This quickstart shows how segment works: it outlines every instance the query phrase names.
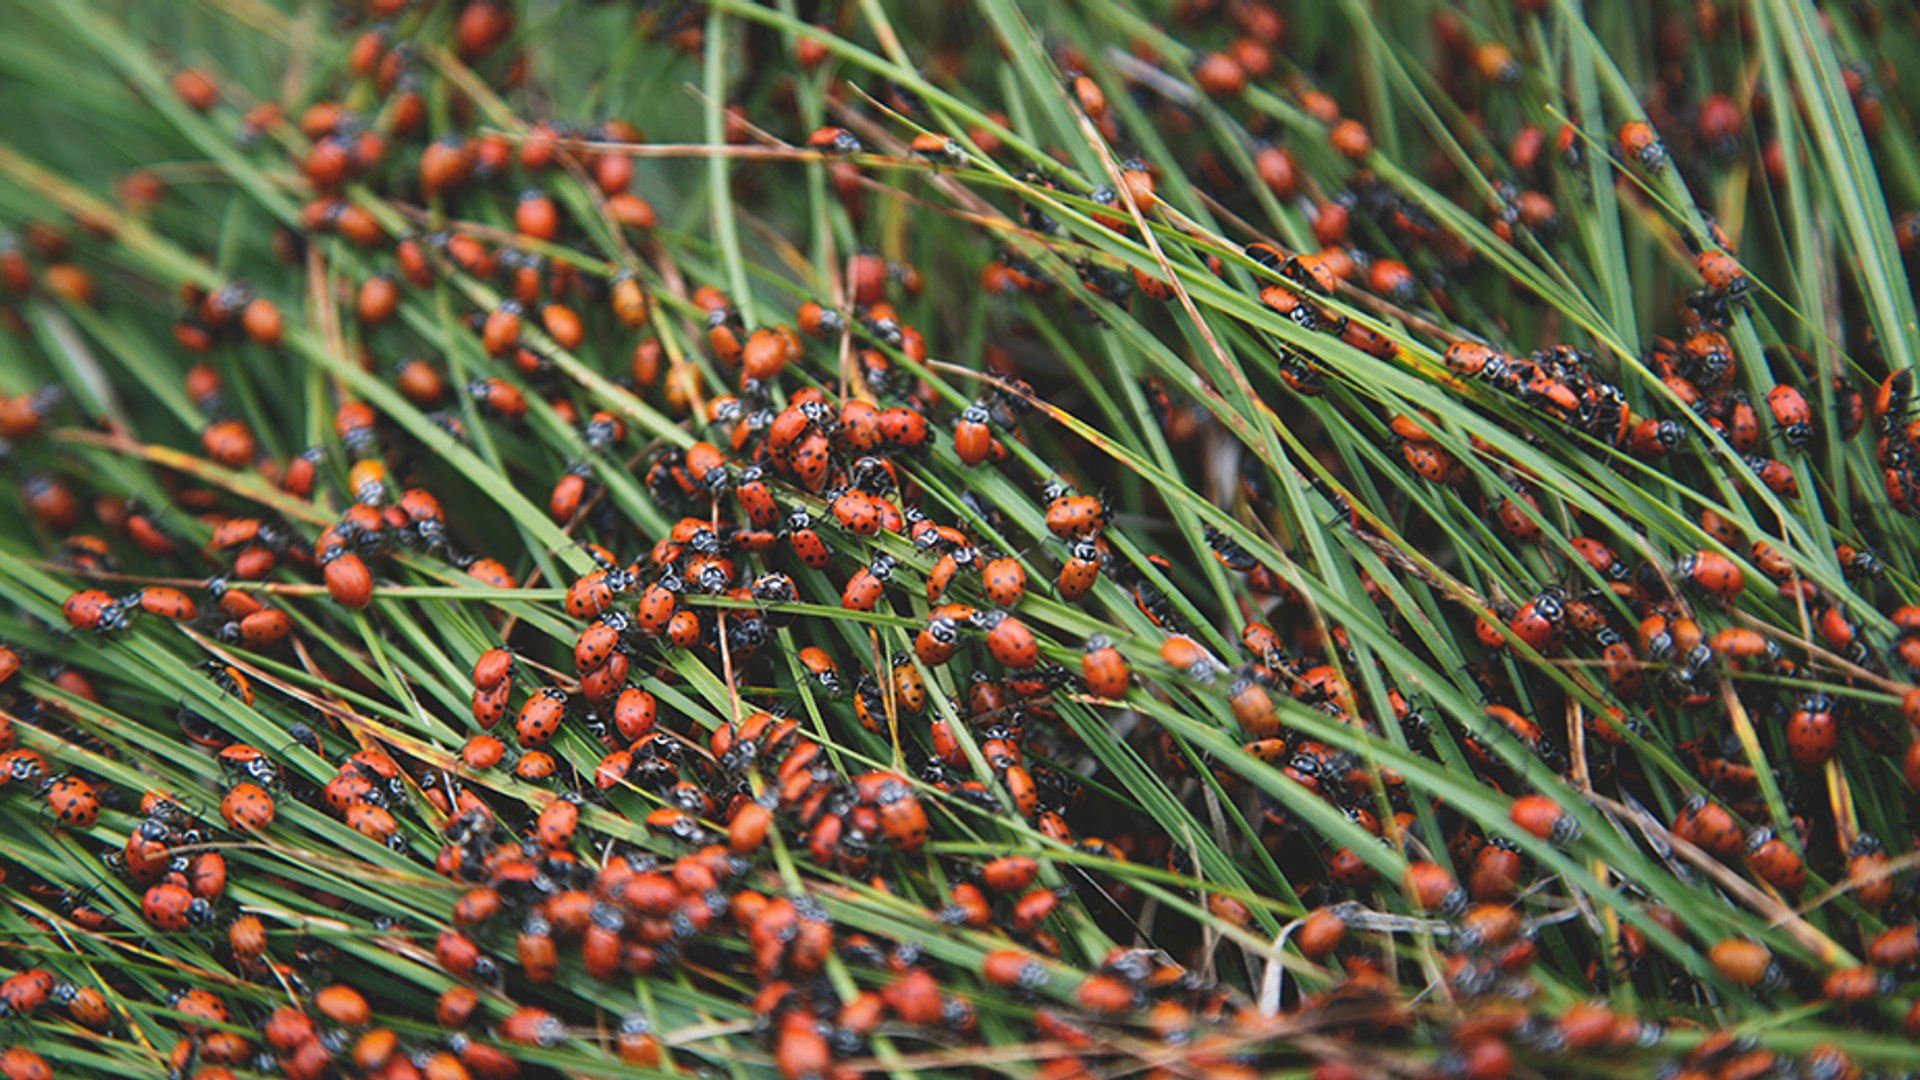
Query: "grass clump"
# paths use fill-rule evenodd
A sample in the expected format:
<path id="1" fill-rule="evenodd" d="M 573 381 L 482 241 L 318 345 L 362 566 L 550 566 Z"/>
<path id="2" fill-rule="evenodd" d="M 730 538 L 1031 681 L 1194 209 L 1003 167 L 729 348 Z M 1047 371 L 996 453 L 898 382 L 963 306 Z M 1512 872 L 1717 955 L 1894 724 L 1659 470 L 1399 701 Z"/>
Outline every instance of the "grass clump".
<path id="1" fill-rule="evenodd" d="M 1906 274 L 1920 161 L 1898 83 L 1920 28 L 1880 5 L 1273 4 L 1244 0 L 803 4 L 58 2 L 15 11 L 0 51 L 0 394 L 15 512 L 0 515 L 6 1074 L 189 1076 L 827 1076 L 985 1070 L 1017 1077 L 1152 1076 L 1876 1075 L 1913 1069 L 1915 663 L 1914 305 Z"/>

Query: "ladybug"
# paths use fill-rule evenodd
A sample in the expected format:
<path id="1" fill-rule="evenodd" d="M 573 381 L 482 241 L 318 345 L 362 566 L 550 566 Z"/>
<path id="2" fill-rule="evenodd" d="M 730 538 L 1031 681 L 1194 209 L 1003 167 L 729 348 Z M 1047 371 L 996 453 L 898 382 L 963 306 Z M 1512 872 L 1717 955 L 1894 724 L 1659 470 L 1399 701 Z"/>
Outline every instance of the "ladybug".
<path id="1" fill-rule="evenodd" d="M 937 602 L 945 593 L 955 575 L 964 567 L 969 567 L 975 562 L 976 552 L 970 547 L 964 547 L 954 551 L 942 553 L 928 572 L 925 590 L 929 603 Z"/>
<path id="2" fill-rule="evenodd" d="M 1890 861 L 1883 846 L 1877 838 L 1869 834 L 1863 834 L 1850 851 L 1847 875 L 1856 902 L 1868 911 L 1880 911 L 1893 899 L 1894 881 L 1888 870 Z M 1920 941 L 1916 941 L 1915 955 L 1920 955 Z M 1868 959 L 1874 962 L 1870 948 Z"/>
<path id="3" fill-rule="evenodd" d="M 1096 496 L 1074 495 L 1063 495 L 1050 501 L 1046 514 L 1046 526 L 1055 536 L 1071 541 L 1090 539 L 1102 529 L 1110 519 L 1109 508 Z"/>
<path id="4" fill-rule="evenodd" d="M 577 827 L 580 809 L 576 803 L 566 798 L 557 798 L 545 805 L 538 816 L 536 827 L 536 836 L 541 846 L 550 850 L 562 850 L 571 847 Z"/>
<path id="5" fill-rule="evenodd" d="M 216 463 L 231 469 L 240 469 L 252 464 L 258 452 L 258 445 L 250 428 L 243 420 L 229 419 L 214 422 L 202 430 L 202 445 L 208 457 Z"/>
<path id="6" fill-rule="evenodd" d="M 1791 467 L 1784 462 L 1756 455 L 1745 455 L 1742 459 L 1743 464 L 1759 478 L 1764 485 L 1782 499 L 1797 500 L 1800 494 L 1796 477 Z"/>
<path id="7" fill-rule="evenodd" d="M 657 637 L 663 632 L 669 630 L 678 606 L 678 595 L 684 588 L 682 580 L 676 575 L 667 575 L 650 585 L 643 591 L 636 608 L 632 629 L 646 638 Z"/>
<path id="8" fill-rule="evenodd" d="M 1884 577 L 1886 571 L 1884 565 L 1876 554 L 1864 548 L 1856 548 L 1846 544 L 1836 544 L 1835 549 L 1835 557 L 1847 578 L 1853 580 Z"/>
<path id="9" fill-rule="evenodd" d="M 1084 647 L 1082 662 L 1082 673 L 1091 694 L 1115 701 L 1125 696 L 1130 677 L 1129 669 L 1124 659 L 1108 637 L 1097 633 L 1089 638 Z"/>
<path id="10" fill-rule="evenodd" d="M 1026 572 L 1017 559 L 1007 555 L 987 561 L 983 567 L 983 581 L 985 591 L 991 601 L 997 606 L 1010 609 L 1016 606 L 1024 596 L 1026 581 Z"/>
<path id="11" fill-rule="evenodd" d="M 82 1026 L 98 1032 L 105 1032 L 113 1023 L 113 1015 L 103 995 L 97 990 L 87 987 L 75 987 L 70 984 L 60 984 L 50 993 L 50 1000 L 64 1008 L 71 1019 Z M 13 1074 L 0 1067 L 0 1073 L 13 1080 Z"/>
<path id="12" fill-rule="evenodd" d="M 582 631 L 575 643 L 574 656 L 577 671 L 584 674 L 598 670 L 612 658 L 621 645 L 623 635 L 630 626 L 625 614 L 615 611 L 606 613 Z"/>
<path id="13" fill-rule="evenodd" d="M 1565 618 L 1563 602 L 1552 590 L 1535 597 L 1520 609 L 1508 624 L 1508 629 L 1531 648 L 1545 656 L 1550 656 L 1559 649 L 1562 639 L 1562 625 Z"/>
<path id="14" fill-rule="evenodd" d="M 1443 361 L 1452 372 L 1469 377 L 1480 377 L 1493 381 L 1504 375 L 1511 364 L 1511 359 L 1486 344 L 1462 340 L 1449 345 L 1443 356 Z"/>
<path id="15" fill-rule="evenodd" d="M 1415 474 L 1433 483 L 1452 485 L 1464 479 L 1464 469 L 1454 457 L 1433 443 L 1401 442 L 1402 457 Z"/>
<path id="16" fill-rule="evenodd" d="M 996 611 L 983 616 L 983 628 L 987 630 L 986 643 L 989 654 L 997 661 L 1007 667 L 1022 670 L 1034 667 L 1039 661 L 1039 654 L 1032 632 L 1016 618 L 1003 612 Z"/>
<path id="17" fill-rule="evenodd" d="M 460 751 L 462 763 L 469 769 L 476 771 L 485 771 L 496 767 L 505 757 L 505 746 L 500 740 L 489 735 L 474 735 L 463 745 Z"/>
<path id="18" fill-rule="evenodd" d="M 1796 452 L 1805 451 L 1812 434 L 1812 410 L 1800 390 L 1784 385 L 1778 385 L 1768 392 L 1767 403 L 1776 423 L 1780 428 L 1781 441 L 1791 450 Z"/>
<path id="19" fill-rule="evenodd" d="M 809 300 L 802 303 L 796 314 L 796 320 L 800 332 L 816 339 L 824 340 L 842 333 L 846 327 L 845 319 L 835 310 L 822 306 L 817 301 Z"/>
<path id="20" fill-rule="evenodd" d="M 1358 121 L 1349 118 L 1339 120 L 1330 127 L 1328 133 L 1328 144 L 1339 154 L 1351 161 L 1360 162 L 1369 156 L 1373 147 L 1370 132 Z"/>
<path id="21" fill-rule="evenodd" d="M 1062 565 L 1055 582 L 1056 590 L 1061 598 L 1070 602 L 1077 602 L 1089 594 L 1098 580 L 1103 561 L 1099 547 L 1093 540 L 1083 540 L 1074 544 L 1069 553 L 1069 557 Z"/>
<path id="22" fill-rule="evenodd" d="M 1768 827 L 1760 827 L 1747 836 L 1745 847 L 1746 864 L 1763 880 L 1790 897 L 1797 895 L 1806 882 L 1806 868 L 1800 857 Z"/>
<path id="23" fill-rule="evenodd" d="M 885 585 L 898 562 L 891 556 L 883 553 L 876 556 L 871 564 L 856 571 L 844 588 L 842 598 L 842 607 L 847 610 L 871 612 L 882 597 Z"/>
<path id="24" fill-rule="evenodd" d="M 1801 697 L 1785 728 L 1785 738 L 1790 755 L 1799 767 L 1811 769 L 1825 765 L 1838 752 L 1839 726 L 1835 715 L 1836 705 L 1833 698 L 1825 694 L 1816 693 Z"/>
<path id="25" fill-rule="evenodd" d="M 1721 294 L 1729 301 L 1737 301 L 1746 295 L 1752 284 L 1737 260 L 1727 252 L 1720 250 L 1705 250 L 1696 257 L 1695 266 L 1697 272 L 1709 289 Z"/>
<path id="26" fill-rule="evenodd" d="M 1744 576 L 1738 565 L 1726 556 L 1707 550 L 1701 550 L 1683 556 L 1675 563 L 1674 575 L 1726 602 L 1732 601 L 1744 589 Z"/>
<path id="27" fill-rule="evenodd" d="M 360 556 L 336 544 L 319 559 L 330 596 L 338 603 L 352 610 L 363 610 L 371 601 L 374 587 L 370 573 Z"/>
<path id="28" fill-rule="evenodd" d="M 919 411 L 905 406 L 894 406 L 881 411 L 878 418 L 879 432 L 883 442 L 900 449 L 913 450 L 925 447 L 931 440 L 931 428 L 925 415 Z"/>
<path id="29" fill-rule="evenodd" d="M 928 836 L 928 819 L 918 799 L 900 778 L 887 775 L 869 801 L 873 804 L 878 814 L 880 832 L 894 849 L 904 854 L 914 854 L 921 850 Z"/>
<path id="30" fill-rule="evenodd" d="M 993 420 L 993 414 L 989 412 L 984 401 L 976 401 L 960 412 L 953 424 L 953 452 L 958 455 L 962 465 L 977 465 L 986 460 L 993 450 L 993 429 L 988 426 Z"/>
<path id="31" fill-rule="evenodd" d="M 516 657 L 509 649 L 496 647 L 486 650 L 477 658 L 472 670 L 472 680 L 476 690 L 491 690 L 510 678 Z"/>
<path id="32" fill-rule="evenodd" d="M 634 581 L 631 571 L 608 568 L 593 571 L 576 580 L 568 589 L 564 601 L 564 608 L 570 616 L 580 619 L 595 619 L 611 606 L 617 594 L 633 588 Z"/>
<path id="33" fill-rule="evenodd" d="M 141 907 L 143 917 L 153 927 L 164 932 L 184 932 L 205 925 L 211 916 L 211 906 L 207 900 L 195 896 L 184 886 L 170 882 L 163 882 L 150 887 L 143 897 Z"/>
<path id="34" fill-rule="evenodd" d="M 804 509 L 796 508 L 789 517 L 786 524 L 786 535 L 790 549 L 803 565 L 813 569 L 824 569 L 831 561 L 831 550 L 814 526 L 811 515 Z"/>
<path id="35" fill-rule="evenodd" d="M 62 826 L 85 829 L 94 825 L 98 820 L 101 808 L 99 797 L 93 786 L 86 781 L 74 776 L 62 776 L 47 782 L 45 797 L 47 809 Z"/>
<path id="36" fill-rule="evenodd" d="M 1539 794 L 1528 794 L 1516 799 L 1509 810 L 1512 822 L 1530 834 L 1558 845 L 1563 845 L 1578 837 L 1579 831 L 1577 823 L 1550 797 Z"/>
<path id="37" fill-rule="evenodd" d="M 677 648 L 688 649 L 699 643 L 703 632 L 703 628 L 699 618 L 693 611 L 684 609 L 676 612 L 668 622 L 666 633 L 668 641 Z"/>
<path id="38" fill-rule="evenodd" d="M 938 667 L 947 663 L 956 651 L 962 624 L 961 620 L 935 615 L 915 637 L 915 655 L 928 667 Z"/>
<path id="39" fill-rule="evenodd" d="M 902 710 L 916 715 L 923 711 L 927 701 L 927 691 L 919 671 L 913 664 L 913 656 L 901 652 L 890 659 L 889 681 L 897 703 Z"/>
<path id="40" fill-rule="evenodd" d="M 1017 893 L 1031 884 L 1040 872 L 1040 863 L 1024 855 L 1004 855 L 980 868 L 980 883 L 998 893 Z"/>
<path id="41" fill-rule="evenodd" d="M 1668 160 L 1667 154 L 1651 126 L 1644 121 L 1628 121 L 1618 130 L 1618 140 L 1622 151 L 1625 156 L 1637 162 L 1649 173 L 1658 174 L 1666 167 Z"/>
<path id="42" fill-rule="evenodd" d="M 471 699 L 471 713 L 475 722 L 484 728 L 490 728 L 496 725 L 504 716 L 513 685 L 511 676 L 505 676 L 491 689 L 475 689 Z"/>
<path id="43" fill-rule="evenodd" d="M 1625 439 L 1625 450 L 1642 461 L 1655 461 L 1682 444 L 1686 438 L 1686 432 L 1677 421 L 1647 418 L 1639 421 L 1630 428 Z"/>
<path id="44" fill-rule="evenodd" d="M 175 589 L 156 586 L 148 586 L 117 601 L 123 609 L 130 611 L 136 608 L 150 614 L 176 621 L 191 621 L 197 616 L 198 610 L 194 601 L 185 594 Z"/>
<path id="45" fill-rule="evenodd" d="M 1505 838 L 1495 837 L 1473 855 L 1468 881 L 1469 896 L 1478 903 L 1509 902 L 1517 895 L 1523 870 L 1523 861 L 1517 848 Z"/>
<path id="46" fill-rule="evenodd" d="M 99 590 L 80 590 L 70 595 L 63 604 L 63 612 L 69 624 L 76 629 L 92 630 L 99 635 L 126 629 L 127 625 L 125 607 L 106 593 Z"/>
<path id="47" fill-rule="evenodd" d="M 1256 741 L 1277 739 L 1282 734 L 1280 722 L 1268 690 L 1254 679 L 1244 677 L 1235 680 L 1229 687 L 1227 694 L 1230 708 L 1243 733 Z"/>
<path id="48" fill-rule="evenodd" d="M 0 1076 L 8 1080 L 53 1080 L 54 1074 L 43 1058 L 35 1052 L 25 1046 L 13 1045 L 0 1052 Z"/>
<path id="49" fill-rule="evenodd" d="M 823 126 L 810 133 L 805 145 L 829 155 L 844 156 L 863 153 L 864 149 L 858 138 L 845 128 L 832 126 Z"/>
<path id="50" fill-rule="evenodd" d="M 1759 943 L 1743 938 L 1727 938 L 1716 943 L 1709 951 L 1708 959 L 1720 974 L 1736 985 L 1747 987 L 1769 986 L 1780 981 L 1781 972 L 1768 949 Z"/>
<path id="51" fill-rule="evenodd" d="M 829 508 L 843 529 L 861 536 L 874 536 L 881 530 L 880 500 L 857 489 L 849 489 L 836 493 L 830 492 L 828 498 Z"/>
<path id="52" fill-rule="evenodd" d="M 222 817 L 230 828 L 238 832 L 261 832 L 271 825 L 275 815 L 274 800 L 265 788 L 251 782 L 244 782 L 236 785 L 223 797 L 220 808 Z"/>
<path id="53" fill-rule="evenodd" d="M 1467 893 L 1458 887 L 1451 872 L 1434 862 L 1411 861 L 1402 878 L 1402 889 L 1408 900 L 1418 909 L 1438 912 L 1450 916 L 1463 910 L 1468 901 Z"/>
<path id="54" fill-rule="evenodd" d="M 741 471 L 734 485 L 734 494 L 752 526 L 757 529 L 771 529 L 779 519 L 779 507 L 765 478 L 765 471 L 759 465 L 750 465 Z"/>
<path id="55" fill-rule="evenodd" d="M 50 972 L 39 968 L 30 968 L 9 977 L 0 984 L 0 1016 L 24 1017 L 38 1009 L 57 988 L 56 980 Z"/>
<path id="56" fill-rule="evenodd" d="M 516 388 L 501 378 L 494 377 L 472 381 L 467 387 L 467 395 L 480 404 L 487 414 L 501 419 L 516 420 L 525 416 L 528 406 L 525 396 Z"/>
<path id="57" fill-rule="evenodd" d="M 523 749 L 536 749 L 545 746 L 557 732 L 564 716 L 567 699 L 566 692 L 556 687 L 544 687 L 523 704 L 516 719 L 515 730 L 517 744 Z"/>
<path id="58" fill-rule="evenodd" d="M 573 519 L 585 502 L 588 494 L 588 478 L 591 474 L 592 466 L 582 463 L 569 468 L 555 484 L 549 495 L 549 516 L 555 523 L 563 526 Z"/>
<path id="59" fill-rule="evenodd" d="M 833 658 L 825 650 L 815 646 L 808 646 L 801 649 L 797 657 L 801 666 L 823 691 L 833 697 L 840 697 L 845 691 L 845 687 Z"/>
<path id="60" fill-rule="evenodd" d="M 221 750 L 217 759 L 222 774 L 233 780 L 253 780 L 270 788 L 280 782 L 280 775 L 269 757 L 257 749 L 238 743 Z"/>

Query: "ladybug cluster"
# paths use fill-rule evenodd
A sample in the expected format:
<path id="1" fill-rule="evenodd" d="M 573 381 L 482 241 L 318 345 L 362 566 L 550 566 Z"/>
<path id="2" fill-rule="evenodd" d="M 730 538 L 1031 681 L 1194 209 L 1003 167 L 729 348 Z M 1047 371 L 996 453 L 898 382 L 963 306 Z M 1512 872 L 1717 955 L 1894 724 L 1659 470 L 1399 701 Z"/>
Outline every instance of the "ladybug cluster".
<path id="1" fill-rule="evenodd" d="M 1392 89 L 1347 71 L 1353 13 L 1259 0 L 1024 6 L 1039 33 L 1008 39 L 1005 5 L 946 5 L 939 31 L 860 3 L 566 5 L 539 17 L 506 0 L 365 0 L 296 24 L 265 5 L 241 19 L 288 56 L 285 85 L 151 51 L 114 22 L 51 45 L 107 67 L 162 156 L 107 183 L 60 179 L 0 139 L 0 220 L 0 454 L 20 510 L 0 521 L 0 1074 L 468 1080 L 671 1072 L 840 1079 L 966 1067 L 1055 1080 L 1118 1075 L 1481 1080 L 1611 1069 L 1714 1080 L 1898 1075 L 1920 1063 L 1920 685 L 1920 455 L 1904 267 L 1855 264 L 1920 249 L 1920 215 L 1843 205 L 1844 242 L 1815 220 L 1849 154 L 1794 157 L 1808 127 L 1841 132 L 1891 175 L 1920 156 L 1880 43 L 1911 50 L 1920 26 L 1868 2 L 1788 19 L 1769 5 L 1710 0 L 1655 10 L 1641 96 L 1569 5 L 1456 4 L 1362 34 Z M 1845 64 L 1812 52 L 1757 76 L 1748 56 L 1818 24 Z M 666 109 L 647 70 L 722 95 Z M 1432 100 L 1383 128 L 1403 90 Z M 562 103 L 590 70 L 584 115 Z"/>

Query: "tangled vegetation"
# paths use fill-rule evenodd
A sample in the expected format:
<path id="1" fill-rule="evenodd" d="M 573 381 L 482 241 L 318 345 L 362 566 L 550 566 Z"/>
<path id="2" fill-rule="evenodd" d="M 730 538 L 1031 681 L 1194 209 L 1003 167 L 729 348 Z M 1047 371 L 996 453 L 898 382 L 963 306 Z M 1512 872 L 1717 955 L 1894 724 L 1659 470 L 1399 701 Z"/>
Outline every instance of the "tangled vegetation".
<path id="1" fill-rule="evenodd" d="M 5 5 L 0 89 L 0 427 L 13 502 L 0 521 L 0 1075 L 508 1080 L 514 1076 L 844 1078 L 967 1070 L 1019 1077 L 1859 1077 L 1920 1069 L 1919 859 L 1920 439 L 1912 371 L 1920 337 L 1903 255 L 1920 244 L 1920 149 L 1895 73 L 1920 63 L 1920 15 L 1899 3 L 1252 0 L 708 0 L 707 4 L 483 0 L 53 0 Z"/>

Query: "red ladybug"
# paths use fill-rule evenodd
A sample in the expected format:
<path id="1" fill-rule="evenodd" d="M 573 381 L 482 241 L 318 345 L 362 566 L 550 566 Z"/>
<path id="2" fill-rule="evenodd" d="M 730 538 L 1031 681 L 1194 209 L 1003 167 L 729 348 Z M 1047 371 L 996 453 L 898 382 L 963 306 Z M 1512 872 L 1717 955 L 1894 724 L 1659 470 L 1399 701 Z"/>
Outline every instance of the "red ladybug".
<path id="1" fill-rule="evenodd" d="M 477 658 L 472 670 L 472 679 L 476 690 L 490 690 L 511 677 L 515 656 L 509 649 L 496 647 L 486 650 Z"/>
<path id="2" fill-rule="evenodd" d="M 1734 301 L 1744 297 L 1752 284 L 1737 259 L 1725 251 L 1710 249 L 1700 253 L 1696 258 L 1696 270 L 1708 289 L 1725 294 L 1727 300 Z"/>
<path id="3" fill-rule="evenodd" d="M 579 819 L 579 806 L 565 797 L 549 802 L 539 814 L 536 825 L 536 836 L 541 846 L 550 850 L 562 850 L 571 846 Z"/>
<path id="4" fill-rule="evenodd" d="M 955 421 L 954 432 L 954 449 L 961 462 L 969 466 L 976 466 L 987 460 L 992 449 L 991 413 L 983 402 L 977 401 L 968 406 Z"/>
<path id="5" fill-rule="evenodd" d="M 1578 824 L 1550 797 L 1535 793 L 1524 795 L 1515 800 L 1510 809 L 1511 820 L 1522 829 L 1539 838 L 1549 840 L 1556 844 L 1565 844 L 1579 835 Z"/>
<path id="6" fill-rule="evenodd" d="M 212 423 L 202 431 L 202 445 L 211 461 L 231 469 L 241 469 L 253 463 L 258 451 L 258 445 L 251 430 L 243 420 L 229 419 Z"/>
<path id="7" fill-rule="evenodd" d="M 54 1074 L 43 1058 L 28 1047 L 13 1045 L 0 1052 L 0 1076 L 8 1080 L 53 1080 Z"/>
<path id="8" fill-rule="evenodd" d="M 370 603 L 374 588 L 370 572 L 359 556 L 338 545 L 327 551 L 320 560 L 324 577 L 330 596 L 343 606 L 353 610 L 362 610 Z"/>
<path id="9" fill-rule="evenodd" d="M 196 618 L 198 610 L 194 601 L 180 590 L 157 586 L 148 586 L 118 601 L 124 609 L 130 610 L 137 607 L 146 613 L 176 621 L 189 621 Z"/>
<path id="10" fill-rule="evenodd" d="M 651 584 L 643 591 L 637 606 L 633 626 L 634 631 L 646 637 L 656 637 L 668 629 L 675 616 L 682 584 L 678 577 L 669 575 Z"/>
<path id="11" fill-rule="evenodd" d="M 848 531 L 861 536 L 872 536 L 881 531 L 881 517 L 880 500 L 858 489 L 849 489 L 829 498 L 829 508 L 841 526 Z"/>
<path id="12" fill-rule="evenodd" d="M 1803 768 L 1818 768 L 1832 759 L 1838 748 L 1839 726 L 1835 715 L 1836 705 L 1831 696 L 1815 693 L 1801 698 L 1796 709 L 1787 722 L 1785 734 L 1788 749 L 1796 764 Z"/>
<path id="13" fill-rule="evenodd" d="M 1767 403 L 1776 423 L 1780 428 L 1780 439 L 1789 450 L 1798 452 L 1805 450 L 1812 436 L 1812 409 L 1800 391 L 1790 386 L 1777 385 L 1767 394 Z"/>
<path id="14" fill-rule="evenodd" d="M 1649 173 L 1658 175 L 1665 167 L 1668 160 L 1666 152 L 1651 126 L 1646 121 L 1628 121 L 1619 129 L 1618 138 L 1624 156 L 1639 163 Z"/>
<path id="15" fill-rule="evenodd" d="M 1024 595 L 1027 574 L 1018 560 L 1008 555 L 986 561 L 982 571 L 984 588 L 990 600 L 997 606 L 1010 609 L 1016 606 Z"/>
<path id="16" fill-rule="evenodd" d="M 625 615 L 619 612 L 608 612 L 584 629 L 576 640 L 574 656 L 577 671 L 583 674 L 598 670 L 610 660 L 621 646 L 622 636 L 629 626 Z"/>
<path id="17" fill-rule="evenodd" d="M 230 828 L 238 832 L 261 832 L 271 825 L 275 816 L 275 805 L 272 796 L 262 787 L 249 781 L 234 786 L 223 798 L 220 807 L 222 817 Z"/>
<path id="18" fill-rule="evenodd" d="M 102 635 L 127 628 L 124 607 L 105 592 L 98 590 L 80 590 L 70 595 L 63 604 L 63 611 L 69 624 L 76 629 L 91 630 Z"/>
<path id="19" fill-rule="evenodd" d="M 1109 519 L 1109 513 L 1103 502 L 1095 496 L 1075 495 L 1063 495 L 1051 501 L 1046 513 L 1046 525 L 1053 534 L 1067 540 L 1089 539 L 1100 531 Z"/>
<path id="20" fill-rule="evenodd" d="M 1806 883 L 1806 868 L 1800 857 L 1769 828 L 1763 827 L 1754 830 L 1747 838 L 1745 849 L 1746 862 L 1756 875 L 1789 897 L 1796 896 Z"/>
<path id="21" fill-rule="evenodd" d="M 1077 602 L 1089 594 L 1097 583 L 1102 565 L 1100 549 L 1094 541 L 1086 540 L 1075 543 L 1069 553 L 1069 557 L 1062 565 L 1055 582 L 1056 590 L 1062 599 L 1072 602 Z"/>
<path id="22" fill-rule="evenodd" d="M 896 406 L 881 411 L 878 419 L 880 435 L 885 442 L 897 448 L 911 450 L 927 446 L 931 438 L 931 429 L 924 414 L 914 409 L 903 406 Z"/>
<path id="23" fill-rule="evenodd" d="M 32 968 L 16 973 L 0 983 L 0 1011 L 15 1017 L 24 1017 L 38 1009 L 56 989 L 57 982 L 53 975 L 44 969 Z"/>
<path id="24" fill-rule="evenodd" d="M 141 907 L 143 918 L 156 929 L 165 932 L 183 932 L 203 926 L 211 918 L 211 908 L 207 900 L 195 896 L 184 886 L 170 882 L 162 882 L 149 888 L 143 897 Z"/>
<path id="25" fill-rule="evenodd" d="M 1868 911 L 1879 911 L 1892 901 L 1895 882 L 1888 870 L 1890 860 L 1881 842 L 1871 834 L 1863 834 L 1850 851 L 1847 876 L 1857 902 Z M 1873 962 L 1870 950 L 1868 959 Z"/>
<path id="26" fill-rule="evenodd" d="M 1020 620 L 1003 612 L 994 612 L 985 617 L 987 633 L 986 644 L 990 655 L 1006 667 L 1023 670 L 1036 666 L 1039 661 L 1039 653 L 1032 633 Z"/>
<path id="27" fill-rule="evenodd" d="M 475 689 L 471 701 L 471 711 L 474 721 L 485 728 L 492 728 L 503 718 L 513 687 L 512 675 L 506 675 L 490 689 Z"/>
<path id="28" fill-rule="evenodd" d="M 62 826 L 85 829 L 93 826 L 98 820 L 101 809 L 99 797 L 93 786 L 83 779 L 71 775 L 53 779 L 48 785 L 45 794 L 47 810 Z"/>
<path id="29" fill-rule="evenodd" d="M 1451 873 L 1436 863 L 1425 861 L 1410 862 L 1403 876 L 1402 887 L 1407 899 L 1419 909 L 1450 914 L 1463 909 L 1467 901 L 1467 894 L 1458 887 Z"/>
<path id="30" fill-rule="evenodd" d="M 847 610 L 871 612 L 879 602 L 896 563 L 892 556 L 883 553 L 876 556 L 871 564 L 856 571 L 843 590 L 842 607 Z"/>
<path id="31" fill-rule="evenodd" d="M 765 478 L 764 470 L 759 465 L 751 465 L 742 470 L 735 483 L 734 493 L 749 522 L 757 529 L 772 529 L 779 518 L 778 505 Z"/>
<path id="32" fill-rule="evenodd" d="M 523 750 L 544 747 L 557 732 L 564 716 L 567 699 L 566 691 L 554 687 L 544 687 L 522 705 L 516 720 L 515 729 L 517 743 Z"/>
<path id="33" fill-rule="evenodd" d="M 657 720 L 657 703 L 654 695 L 637 687 L 625 687 L 616 698 L 613 712 L 615 725 L 622 738 L 631 741 L 637 741 L 652 732 Z"/>
<path id="34" fill-rule="evenodd" d="M 815 528 L 810 514 L 805 509 L 795 509 L 786 522 L 786 534 L 790 548 L 803 565 L 813 569 L 824 569 L 831 560 L 831 550 Z"/>
<path id="35" fill-rule="evenodd" d="M 1725 601 L 1730 601 L 1740 593 L 1744 586 L 1744 576 L 1738 565 L 1725 556 L 1713 551 L 1702 550 L 1682 556 L 1675 564 L 1675 576 Z"/>
<path id="36" fill-rule="evenodd" d="M 1089 638 L 1084 648 L 1082 671 L 1090 693 L 1099 697 L 1116 700 L 1125 696 L 1130 676 L 1126 661 L 1105 635 L 1097 634 Z"/>

